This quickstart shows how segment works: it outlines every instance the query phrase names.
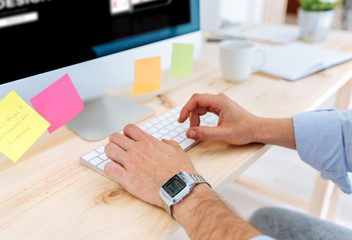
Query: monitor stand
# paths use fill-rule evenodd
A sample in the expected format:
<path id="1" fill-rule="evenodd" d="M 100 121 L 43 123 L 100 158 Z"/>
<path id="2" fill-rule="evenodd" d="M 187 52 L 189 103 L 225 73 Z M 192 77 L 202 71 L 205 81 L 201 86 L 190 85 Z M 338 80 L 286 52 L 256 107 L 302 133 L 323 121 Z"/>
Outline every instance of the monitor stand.
<path id="1" fill-rule="evenodd" d="M 96 98 L 84 101 L 85 108 L 73 119 L 66 125 L 68 127 L 84 139 L 90 141 L 95 141 L 103 139 L 115 132 L 121 131 L 127 124 L 131 123 L 135 124 L 145 119 L 154 115 L 155 111 L 151 108 L 129 101 L 118 98 L 107 94 L 104 94 Z"/>

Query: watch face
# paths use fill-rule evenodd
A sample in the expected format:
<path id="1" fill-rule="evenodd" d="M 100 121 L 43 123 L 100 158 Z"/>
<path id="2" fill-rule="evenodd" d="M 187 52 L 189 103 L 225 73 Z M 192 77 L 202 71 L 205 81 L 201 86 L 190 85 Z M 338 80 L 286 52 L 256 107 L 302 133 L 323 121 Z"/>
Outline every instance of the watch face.
<path id="1" fill-rule="evenodd" d="M 186 185 L 184 181 L 179 177 L 176 175 L 167 182 L 163 185 L 163 188 L 172 198 L 176 196 L 180 191 L 186 187 Z"/>

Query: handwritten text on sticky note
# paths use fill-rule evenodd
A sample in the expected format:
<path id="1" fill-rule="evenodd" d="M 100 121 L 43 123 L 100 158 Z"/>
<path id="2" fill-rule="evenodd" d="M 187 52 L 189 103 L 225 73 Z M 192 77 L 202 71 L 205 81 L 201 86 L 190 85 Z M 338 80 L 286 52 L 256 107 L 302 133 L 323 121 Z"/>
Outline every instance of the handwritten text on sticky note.
<path id="1" fill-rule="evenodd" d="M 173 47 L 172 60 L 170 74 L 170 78 L 184 78 L 191 77 L 193 72 L 193 59 L 194 45 L 190 44 L 174 44 Z"/>
<path id="2" fill-rule="evenodd" d="M 157 91 L 160 89 L 161 83 L 161 58 L 159 57 L 153 57 L 151 58 L 139 59 L 135 61 L 135 80 L 134 84 L 133 95 L 137 95 Z"/>
<path id="3" fill-rule="evenodd" d="M 33 106 L 39 114 L 45 118 L 51 125 L 48 130 L 50 134 L 51 133 L 67 123 L 71 120 L 79 113 L 84 109 L 84 105 L 81 99 L 68 74 L 63 76 L 63 77 L 56 81 L 37 95 L 30 100 Z"/>
<path id="4" fill-rule="evenodd" d="M 16 162 L 33 144 L 43 133 L 50 125 L 47 121 L 43 118 L 24 101 L 19 97 L 15 91 L 11 91 L 4 99 L 0 101 L 0 151 L 13 161 Z"/>

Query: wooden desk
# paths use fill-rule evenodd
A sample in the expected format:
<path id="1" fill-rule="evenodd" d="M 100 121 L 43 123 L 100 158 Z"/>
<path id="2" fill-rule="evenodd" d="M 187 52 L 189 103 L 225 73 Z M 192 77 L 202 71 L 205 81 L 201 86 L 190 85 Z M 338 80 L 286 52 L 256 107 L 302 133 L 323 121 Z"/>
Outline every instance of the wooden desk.
<path id="1" fill-rule="evenodd" d="M 0 239 L 95 239 L 155 239 L 174 222 L 164 211 L 136 199 L 130 195 L 120 186 L 79 164 L 79 157 L 106 142 L 106 140 L 95 142 L 85 142 L 65 127 L 52 134 L 44 134 L 15 165 L 2 155 L 0 155 Z M 161 90 L 162 98 L 149 94 L 133 99 L 152 107 L 160 114 L 177 105 L 186 102 L 193 93 L 225 93 L 245 108 L 257 115 L 275 117 L 287 117 L 300 112 L 317 108 L 322 103 L 348 83 L 352 76 L 352 61 L 316 74 L 305 79 L 294 82 L 277 79 L 260 74 L 254 74 L 247 80 L 240 84 L 227 82 L 223 80 L 219 71 L 217 44 L 205 44 L 202 56 L 196 61 L 193 78 L 185 80 L 168 79 L 168 73 L 163 73 L 163 85 Z M 270 147 L 259 144 L 254 144 L 238 147 L 216 142 L 203 142 L 188 152 L 197 169 L 217 190 L 235 179 Z M 342 32 L 333 32 L 326 43 L 321 45 L 337 50 L 352 51 L 352 33 Z M 126 85 L 110 91 L 128 99 L 133 85 Z"/>

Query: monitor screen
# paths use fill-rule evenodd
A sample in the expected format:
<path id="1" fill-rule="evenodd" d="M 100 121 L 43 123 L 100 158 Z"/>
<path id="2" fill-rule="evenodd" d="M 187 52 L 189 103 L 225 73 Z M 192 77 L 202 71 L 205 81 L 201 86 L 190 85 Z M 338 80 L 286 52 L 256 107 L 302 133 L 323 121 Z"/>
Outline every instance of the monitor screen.
<path id="1" fill-rule="evenodd" d="M 194 31 L 200 28 L 198 15 L 190 12 L 198 9 L 191 7 L 198 1 L 190 0 L 102 0 L 98 1 L 76 0 L 72 1 L 64 0 L 0 0 L 0 46 L 1 50 L 0 61 L 1 66 L 0 77 L 0 84 L 35 75 L 82 62 L 169 38 Z"/>
<path id="2" fill-rule="evenodd" d="M 105 138 L 114 131 L 119 131 L 128 123 L 136 123 L 154 114 L 154 110 L 116 96 L 107 95 L 106 90 L 134 81 L 134 61 L 143 58 L 160 56 L 162 71 L 170 68 L 173 43 L 183 43 L 194 44 L 194 59 L 200 55 L 201 43 L 201 35 L 199 29 L 199 0 L 102 0 L 96 1 L 74 0 L 0 0 L 0 100 L 13 89 L 28 103 L 36 95 L 64 75 L 68 74 L 85 104 L 84 110 L 66 125 L 82 137 L 88 140 L 95 140 Z M 102 121 L 102 119 L 110 119 L 109 123 Z"/>

